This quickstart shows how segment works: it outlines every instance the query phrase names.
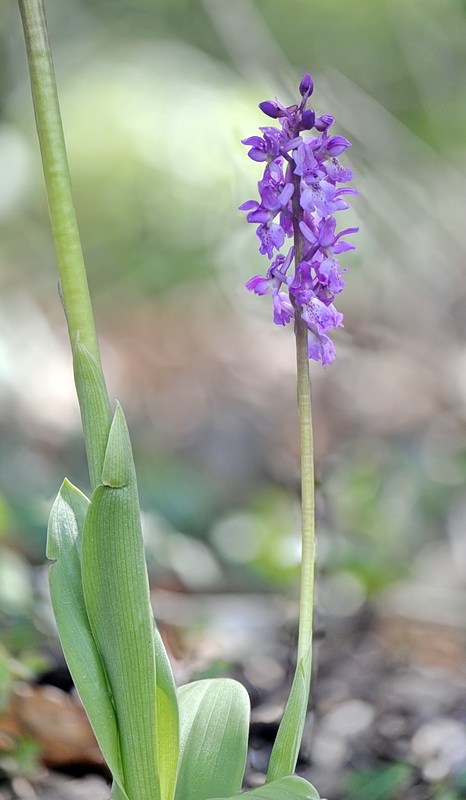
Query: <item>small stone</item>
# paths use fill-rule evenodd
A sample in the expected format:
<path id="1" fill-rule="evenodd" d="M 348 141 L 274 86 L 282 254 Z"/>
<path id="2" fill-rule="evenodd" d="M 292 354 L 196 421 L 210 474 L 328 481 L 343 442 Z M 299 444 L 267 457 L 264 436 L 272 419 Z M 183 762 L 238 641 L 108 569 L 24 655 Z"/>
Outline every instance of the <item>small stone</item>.
<path id="1" fill-rule="evenodd" d="M 349 756 L 350 751 L 348 742 L 344 738 L 337 736 L 333 731 L 322 729 L 317 732 L 312 747 L 312 763 L 318 767 L 335 770 L 341 768 L 346 762 Z"/>
<path id="2" fill-rule="evenodd" d="M 360 734 L 369 728 L 373 721 L 375 716 L 375 710 L 372 705 L 364 701 L 358 699 L 354 699 L 342 703 L 336 706 L 327 714 L 322 723 L 326 730 L 333 732 L 344 737 L 351 737 Z"/>
<path id="3" fill-rule="evenodd" d="M 466 725 L 458 721 L 445 718 L 438 718 L 421 726 L 412 738 L 411 747 L 414 758 L 420 763 L 425 765 L 433 761 L 447 764 L 447 774 L 453 768 L 463 767 L 466 763 Z M 434 771 L 439 768 L 438 763 L 430 768 Z"/>
<path id="4" fill-rule="evenodd" d="M 378 720 L 377 725 L 377 730 L 380 735 L 387 739 L 394 740 L 406 734 L 409 726 L 408 721 L 406 718 L 400 715 L 392 713 L 387 713 Z"/>
<path id="5" fill-rule="evenodd" d="M 440 758 L 434 758 L 427 762 L 422 771 L 422 774 L 425 780 L 429 783 L 436 783 L 445 779 L 448 775 L 450 771 L 450 765 L 444 760 Z"/>

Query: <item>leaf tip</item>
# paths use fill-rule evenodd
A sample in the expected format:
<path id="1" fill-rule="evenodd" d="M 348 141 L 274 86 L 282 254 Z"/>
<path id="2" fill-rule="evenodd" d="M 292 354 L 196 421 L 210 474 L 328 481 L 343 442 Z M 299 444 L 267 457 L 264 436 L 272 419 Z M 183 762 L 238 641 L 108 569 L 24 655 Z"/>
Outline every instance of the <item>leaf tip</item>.
<path id="1" fill-rule="evenodd" d="M 119 402 L 117 401 L 114 415 L 109 434 L 102 472 L 101 481 L 104 486 L 111 488 L 123 488 L 131 482 L 134 474 L 134 470 L 131 446 L 128 429 L 122 408 Z"/>

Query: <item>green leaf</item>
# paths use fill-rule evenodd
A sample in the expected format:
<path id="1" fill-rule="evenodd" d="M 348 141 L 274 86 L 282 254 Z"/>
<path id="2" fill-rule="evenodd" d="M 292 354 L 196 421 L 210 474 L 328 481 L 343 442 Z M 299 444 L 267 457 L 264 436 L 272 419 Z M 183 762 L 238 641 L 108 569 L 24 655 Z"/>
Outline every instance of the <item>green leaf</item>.
<path id="1" fill-rule="evenodd" d="M 161 797 L 165 800 L 172 800 L 175 790 L 179 753 L 179 718 L 177 693 L 171 666 L 164 645 L 157 627 L 154 625 L 155 652 L 156 664 L 156 687 L 158 766 L 161 789 Z"/>
<path id="2" fill-rule="evenodd" d="M 156 675 L 153 622 L 144 552 L 135 474 L 128 431 L 121 407 L 117 405 L 110 432 L 102 473 L 103 484 L 95 489 L 85 523 L 82 550 L 82 571 L 85 602 L 92 631 L 108 676 L 116 708 L 126 792 L 131 800 L 159 800 L 160 793 L 157 758 Z"/>
<path id="3" fill-rule="evenodd" d="M 411 765 L 404 763 L 395 763 L 386 768 L 363 771 L 354 774 L 348 779 L 347 790 L 349 797 L 355 800 L 394 800 L 399 797 L 400 790 L 406 789 L 407 785 L 412 777 L 414 771 Z"/>
<path id="4" fill-rule="evenodd" d="M 116 718 L 106 674 L 91 631 L 84 600 L 82 585 L 80 555 L 82 533 L 90 501 L 65 479 L 53 506 L 49 522 L 47 546 L 47 557 L 57 561 L 50 566 L 49 577 L 52 603 L 62 646 L 73 680 L 106 761 L 116 781 L 123 787 L 123 780 Z M 122 789 L 121 797 L 127 799 Z"/>
<path id="5" fill-rule="evenodd" d="M 236 795 L 228 800 L 247 800 L 249 797 L 252 800 L 319 800 L 319 795 L 317 791 L 310 783 L 295 775 L 290 775 L 259 787 L 253 790 Z M 225 800 L 222 798 L 209 798 L 209 800 Z"/>
<path id="6" fill-rule="evenodd" d="M 178 695 L 180 714 L 180 761 L 175 796 L 175 800 L 206 800 L 214 796 L 229 797 L 240 791 L 246 760 L 249 723 L 249 701 L 247 693 L 242 685 L 230 679 L 200 680 L 179 688 Z"/>
<path id="7" fill-rule="evenodd" d="M 283 717 L 281 721 L 271 754 L 267 775 L 267 782 L 274 781 L 279 778 L 293 774 L 297 763 L 307 711 L 311 672 L 312 647 L 309 647 L 308 654 L 298 663 L 292 686 Z"/>
<path id="8" fill-rule="evenodd" d="M 111 422 L 111 414 L 104 377 L 100 366 L 94 357 L 82 343 L 78 333 L 73 349 L 73 362 L 75 382 L 79 401 L 92 490 L 101 483 L 101 477 Z"/>
<path id="9" fill-rule="evenodd" d="M 127 800 L 126 795 L 122 793 L 121 789 L 120 788 L 116 782 L 114 781 L 112 784 L 111 796 L 111 800 Z"/>

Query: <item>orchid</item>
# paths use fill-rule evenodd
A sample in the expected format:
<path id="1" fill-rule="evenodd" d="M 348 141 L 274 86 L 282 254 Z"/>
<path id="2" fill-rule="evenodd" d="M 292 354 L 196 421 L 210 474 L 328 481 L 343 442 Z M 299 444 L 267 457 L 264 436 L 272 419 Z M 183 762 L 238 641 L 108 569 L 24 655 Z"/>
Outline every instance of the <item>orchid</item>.
<path id="1" fill-rule="evenodd" d="M 336 358 L 335 348 L 327 334 L 332 328 L 341 327 L 343 317 L 330 305 L 345 285 L 337 256 L 355 247 L 341 237 L 358 232 L 358 228 L 348 228 L 337 233 L 335 214 L 350 207 L 346 197 L 359 194 L 354 188 L 338 185 L 352 181 L 353 171 L 341 165 L 338 159 L 352 144 L 341 135 L 329 136 L 328 132 L 335 119 L 326 113 L 317 118 L 314 110 L 306 107 L 314 87 L 312 78 L 305 74 L 300 84 L 301 103 L 285 107 L 277 99 L 259 104 L 263 113 L 279 121 L 281 128 L 261 127 L 263 137 L 253 136 L 241 141 L 251 148 L 247 154 L 253 161 L 266 162 L 263 178 L 258 183 L 260 202 L 248 201 L 240 206 L 240 210 L 248 211 L 247 222 L 258 224 L 257 232 L 260 242 L 260 253 L 275 260 L 265 279 L 256 276 L 246 283 L 246 288 L 258 294 L 272 294 L 274 323 L 284 325 L 299 314 L 308 327 L 308 357 L 327 365 Z M 295 258 L 295 275 L 286 277 L 275 268 L 280 257 L 289 264 Z M 294 244 L 285 257 L 280 251 L 291 237 Z M 318 136 L 302 136 L 303 131 L 317 130 Z M 326 314 L 316 312 L 321 304 L 327 308 Z"/>

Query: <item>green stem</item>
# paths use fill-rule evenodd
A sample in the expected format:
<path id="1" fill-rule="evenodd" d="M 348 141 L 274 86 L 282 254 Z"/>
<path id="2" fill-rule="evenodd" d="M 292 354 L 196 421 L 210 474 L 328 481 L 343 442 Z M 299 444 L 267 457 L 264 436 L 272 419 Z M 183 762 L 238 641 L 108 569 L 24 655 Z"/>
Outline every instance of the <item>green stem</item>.
<path id="1" fill-rule="evenodd" d="M 294 303 L 297 370 L 297 394 L 300 434 L 301 474 L 301 524 L 302 540 L 300 610 L 298 642 L 297 663 L 309 653 L 312 643 L 313 608 L 314 596 L 315 530 L 315 487 L 311 393 L 309 367 L 307 327 L 301 316 L 301 308 Z M 300 177 L 295 174 L 293 179 L 295 190 L 293 197 L 294 237 L 294 258 L 296 267 L 304 258 L 304 240 L 298 224 L 302 218 L 302 210 L 300 204 Z"/>
<path id="2" fill-rule="evenodd" d="M 300 306 L 294 303 L 297 364 L 297 392 L 300 432 L 301 474 L 302 542 L 300 608 L 298 643 L 296 668 L 292 687 L 272 751 L 267 774 L 267 783 L 293 773 L 296 767 L 306 717 L 309 694 L 312 663 L 312 638 L 315 548 L 315 513 L 313 443 L 307 326 L 302 318 Z M 299 198 L 300 194 L 300 176 L 294 175 L 295 189 L 293 200 L 294 238 L 294 253 L 296 268 L 304 258 L 304 242 L 299 226 L 302 215 Z"/>
<path id="3" fill-rule="evenodd" d="M 40 145 L 52 229 L 59 269 L 62 295 L 71 341 L 73 345 L 79 330 L 80 340 L 99 363 L 100 357 L 80 239 L 74 206 L 53 63 L 46 22 L 43 0 L 19 0 L 19 4 L 24 30 L 37 129 Z"/>
<path id="4" fill-rule="evenodd" d="M 100 477 L 111 418 L 104 378 L 102 373 L 99 350 L 82 250 L 75 211 L 52 57 L 48 34 L 43 0 L 18 0 L 24 31 L 37 129 L 41 152 L 51 224 L 60 277 L 60 291 L 64 307 L 74 359 L 75 377 L 84 430 L 92 488 L 100 482 Z M 91 355 L 94 368 L 87 364 L 86 375 L 83 371 L 83 352 Z M 89 376 L 93 368 L 94 378 L 91 386 Z M 78 344 L 81 351 L 81 359 L 77 357 Z"/>
<path id="5" fill-rule="evenodd" d="M 313 439 L 308 350 L 307 345 L 307 328 L 299 313 L 296 320 L 297 385 L 300 434 L 301 466 L 301 494 L 302 540 L 301 579 L 299 632 L 297 658 L 298 662 L 308 654 L 312 639 L 315 547 L 315 512 Z"/>

